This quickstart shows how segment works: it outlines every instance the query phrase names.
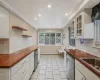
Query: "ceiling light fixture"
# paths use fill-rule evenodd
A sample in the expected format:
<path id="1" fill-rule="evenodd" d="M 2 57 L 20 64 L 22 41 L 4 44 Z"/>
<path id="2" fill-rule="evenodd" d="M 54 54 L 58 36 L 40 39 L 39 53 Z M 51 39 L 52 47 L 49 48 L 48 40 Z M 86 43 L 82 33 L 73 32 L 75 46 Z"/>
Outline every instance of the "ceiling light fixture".
<path id="1" fill-rule="evenodd" d="M 34 20 L 37 20 L 37 18 L 34 18 Z"/>
<path id="2" fill-rule="evenodd" d="M 67 14 L 66 12 L 65 16 L 69 15 Z"/>
<path id="3" fill-rule="evenodd" d="M 55 25 L 52 26 L 55 27 Z"/>
<path id="4" fill-rule="evenodd" d="M 47 27 L 47 25 L 44 26 Z"/>
<path id="5" fill-rule="evenodd" d="M 51 5 L 48 5 L 48 8 L 51 8 Z"/>
<path id="6" fill-rule="evenodd" d="M 42 14 L 37 15 L 40 17 L 41 15 Z"/>

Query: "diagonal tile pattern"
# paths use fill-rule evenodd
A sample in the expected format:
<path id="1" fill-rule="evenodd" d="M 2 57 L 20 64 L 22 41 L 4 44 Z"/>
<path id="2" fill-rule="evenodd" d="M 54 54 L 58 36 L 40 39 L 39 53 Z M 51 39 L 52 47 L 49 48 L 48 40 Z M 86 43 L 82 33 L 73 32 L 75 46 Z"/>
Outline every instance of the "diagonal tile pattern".
<path id="1" fill-rule="evenodd" d="M 31 80 L 68 80 L 66 76 L 66 70 L 64 66 L 64 61 L 62 56 L 56 55 L 41 55 L 40 63 L 39 64 L 37 68 L 33 74 L 32 75 L 30 79 Z"/>

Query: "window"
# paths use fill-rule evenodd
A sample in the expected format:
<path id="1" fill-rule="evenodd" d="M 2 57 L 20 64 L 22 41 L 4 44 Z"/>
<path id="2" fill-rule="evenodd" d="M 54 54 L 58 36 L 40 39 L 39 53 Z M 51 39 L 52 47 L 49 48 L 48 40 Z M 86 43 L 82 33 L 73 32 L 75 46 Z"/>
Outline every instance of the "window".
<path id="1" fill-rule="evenodd" d="M 61 33 L 56 33 L 56 44 L 62 43 L 61 42 Z"/>
<path id="2" fill-rule="evenodd" d="M 39 33 L 39 44 L 42 45 L 61 45 L 62 41 L 62 37 L 61 33 Z"/>
<path id="3" fill-rule="evenodd" d="M 95 20 L 95 39 L 96 43 L 100 43 L 100 20 Z"/>

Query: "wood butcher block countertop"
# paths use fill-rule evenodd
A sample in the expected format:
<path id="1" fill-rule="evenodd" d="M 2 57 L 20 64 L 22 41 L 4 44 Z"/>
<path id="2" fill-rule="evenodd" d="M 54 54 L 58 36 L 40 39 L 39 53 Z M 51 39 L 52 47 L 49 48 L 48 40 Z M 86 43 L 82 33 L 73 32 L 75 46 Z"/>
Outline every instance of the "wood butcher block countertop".
<path id="1" fill-rule="evenodd" d="M 0 68 L 9 68 L 16 64 L 17 63 L 28 55 L 32 52 L 38 48 L 38 46 L 32 46 L 27 48 L 26 48 L 18 51 L 11 54 L 0 54 Z"/>
<path id="2" fill-rule="evenodd" d="M 90 70 L 95 73 L 99 78 L 100 76 L 100 72 L 96 70 L 90 65 L 84 61 L 83 62 L 82 58 L 87 58 L 85 59 L 91 58 L 95 58 L 100 59 L 99 57 L 94 56 L 90 54 L 76 49 L 76 50 L 69 49 L 65 49 L 66 52 L 67 50 L 67 53 L 75 59 L 79 61 L 80 62 Z"/>

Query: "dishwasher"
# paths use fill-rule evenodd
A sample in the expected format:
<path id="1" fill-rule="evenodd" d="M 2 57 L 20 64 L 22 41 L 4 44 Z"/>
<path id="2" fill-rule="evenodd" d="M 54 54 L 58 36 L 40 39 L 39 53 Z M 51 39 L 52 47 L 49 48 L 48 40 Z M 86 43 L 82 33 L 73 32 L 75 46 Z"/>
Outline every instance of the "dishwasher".
<path id="1" fill-rule="evenodd" d="M 38 49 L 36 49 L 34 53 L 34 71 L 35 71 L 38 65 Z"/>
<path id="2" fill-rule="evenodd" d="M 67 54 L 66 57 L 66 69 L 67 79 L 70 80 L 75 80 L 75 60 L 71 55 Z"/>

